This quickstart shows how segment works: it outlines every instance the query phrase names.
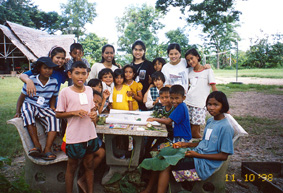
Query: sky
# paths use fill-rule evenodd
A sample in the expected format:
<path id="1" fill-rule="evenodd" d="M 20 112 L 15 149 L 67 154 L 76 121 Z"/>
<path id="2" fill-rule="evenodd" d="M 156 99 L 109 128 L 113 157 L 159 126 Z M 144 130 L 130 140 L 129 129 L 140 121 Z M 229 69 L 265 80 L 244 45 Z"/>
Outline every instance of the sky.
<path id="1" fill-rule="evenodd" d="M 283 34 L 283 10 L 282 12 L 283 0 L 236 0 L 235 8 L 242 12 L 240 19 L 240 26 L 236 30 L 240 36 L 241 40 L 238 45 L 240 50 L 245 51 L 249 49 L 251 38 L 255 40 L 258 37 L 262 38 L 265 34 L 269 35 L 279 33 Z M 155 6 L 156 0 L 93 0 L 89 0 L 89 2 L 96 2 L 96 8 L 97 16 L 92 24 L 86 24 L 87 33 L 91 32 L 96 34 L 100 37 L 104 37 L 108 40 L 110 44 L 117 45 L 118 36 L 117 38 L 116 17 L 122 17 L 126 7 L 130 5 L 140 5 L 144 3 L 148 5 Z M 177 8 L 172 8 L 166 16 L 161 22 L 166 25 L 163 29 L 158 32 L 159 39 L 165 41 L 165 33 L 178 27 L 183 28 L 187 24 L 185 20 L 180 19 L 181 14 Z M 40 0 L 33 0 L 34 4 L 39 6 L 37 7 L 45 12 L 54 11 L 61 13 L 60 6 L 61 2 L 66 4 L 67 0 L 50 0 L 46 1 Z M 199 36 L 201 32 L 193 27 L 187 27 L 185 33 L 189 35 L 189 44 L 198 44 L 202 45 L 203 43 Z"/>

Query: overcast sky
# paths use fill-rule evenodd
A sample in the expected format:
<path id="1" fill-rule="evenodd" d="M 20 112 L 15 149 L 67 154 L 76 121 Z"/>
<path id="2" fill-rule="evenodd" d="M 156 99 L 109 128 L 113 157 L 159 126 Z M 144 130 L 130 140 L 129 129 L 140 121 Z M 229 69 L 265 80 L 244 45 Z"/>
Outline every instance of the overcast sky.
<path id="1" fill-rule="evenodd" d="M 241 27 L 238 28 L 237 31 L 242 39 L 239 43 L 239 50 L 247 50 L 250 45 L 250 38 L 262 37 L 265 34 L 283 33 L 283 10 L 282 12 L 283 0 L 236 0 L 236 9 L 242 12 L 240 19 Z M 151 6 L 155 6 L 155 0 L 93 0 L 89 0 L 89 2 L 96 2 L 97 16 L 92 24 L 87 24 L 87 32 L 94 32 L 100 37 L 104 37 L 108 39 L 110 43 L 116 45 L 117 39 L 116 25 L 115 18 L 118 17 L 122 17 L 126 7 L 130 5 L 139 5 L 146 3 Z M 159 32 L 159 39 L 164 40 L 165 38 L 164 33 L 170 30 L 185 26 L 186 22 L 178 18 L 181 16 L 178 9 L 171 9 L 170 11 L 163 21 L 166 27 Z M 50 0 L 46 1 L 40 0 L 33 0 L 34 3 L 40 7 L 38 8 L 46 12 L 53 11 L 60 13 L 60 3 L 66 3 L 68 0 Z M 202 45 L 202 42 L 199 37 L 200 32 L 192 28 L 188 28 L 186 32 L 189 36 L 189 44 L 198 44 Z"/>

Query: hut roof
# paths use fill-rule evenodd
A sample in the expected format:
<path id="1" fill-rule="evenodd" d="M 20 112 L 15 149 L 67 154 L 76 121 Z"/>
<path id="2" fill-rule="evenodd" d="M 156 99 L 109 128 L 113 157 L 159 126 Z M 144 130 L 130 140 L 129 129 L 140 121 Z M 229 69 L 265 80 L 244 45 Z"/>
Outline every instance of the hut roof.
<path id="1" fill-rule="evenodd" d="M 14 45 L 18 47 L 29 60 L 35 60 L 40 57 L 45 56 L 47 56 L 48 53 L 53 46 L 59 46 L 65 49 L 68 57 L 70 46 L 74 41 L 75 37 L 75 35 L 51 35 L 46 32 L 28 27 L 23 26 L 12 22 L 7 21 L 6 26 L 0 25 L 0 27 L 5 35 L 11 40 Z"/>

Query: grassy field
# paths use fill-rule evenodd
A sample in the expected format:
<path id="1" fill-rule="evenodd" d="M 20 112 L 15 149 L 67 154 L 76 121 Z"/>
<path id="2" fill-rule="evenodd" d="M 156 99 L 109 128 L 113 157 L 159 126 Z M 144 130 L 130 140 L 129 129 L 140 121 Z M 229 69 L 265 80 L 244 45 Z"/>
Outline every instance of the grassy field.
<path id="1" fill-rule="evenodd" d="M 7 125 L 6 121 L 14 117 L 15 111 L 16 103 L 21 90 L 23 83 L 17 78 L 7 77 L 4 79 L 0 79 L 0 85 L 1 89 L 0 98 L 0 134 L 1 132 L 0 139 L 0 156 L 6 156 L 12 158 L 18 155 L 23 153 L 21 142 L 19 136 L 15 127 L 11 125 Z M 229 96 L 231 93 L 239 91 L 243 92 L 248 91 L 254 91 L 263 92 L 269 94 L 283 94 L 282 90 L 283 88 L 282 86 L 252 85 L 229 84 L 225 85 L 217 85 L 218 90 L 222 90 L 224 92 Z M 252 118 L 250 125 L 254 122 Z"/>
<path id="2" fill-rule="evenodd" d="M 274 69 L 274 68 L 272 69 L 242 69 L 238 70 L 238 77 L 253 77 L 264 78 L 268 78 L 283 79 L 283 68 L 278 69 Z M 236 71 L 235 69 L 229 70 L 228 69 L 224 70 L 218 70 L 214 69 L 214 73 L 216 77 L 236 77 Z"/>

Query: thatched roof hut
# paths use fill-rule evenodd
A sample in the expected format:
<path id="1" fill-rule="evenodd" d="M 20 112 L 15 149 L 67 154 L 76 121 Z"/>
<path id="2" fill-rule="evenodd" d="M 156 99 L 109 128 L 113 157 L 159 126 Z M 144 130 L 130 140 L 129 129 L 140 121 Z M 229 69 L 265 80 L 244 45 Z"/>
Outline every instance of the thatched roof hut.
<path id="1" fill-rule="evenodd" d="M 75 40 L 75 35 L 51 35 L 46 32 L 39 30 L 27 27 L 11 22 L 7 21 L 5 25 L 0 25 L 0 74 L 9 73 L 13 70 L 22 70 L 24 65 L 27 68 L 29 68 L 31 62 L 36 61 L 38 57 L 46 56 L 52 47 L 56 45 L 64 48 L 67 53 L 67 57 L 71 57 L 68 55 L 70 46 Z"/>

